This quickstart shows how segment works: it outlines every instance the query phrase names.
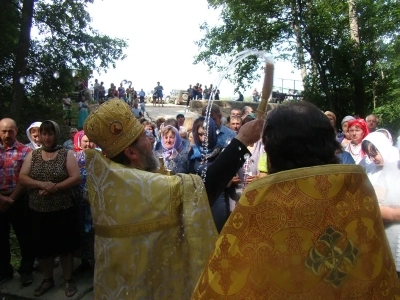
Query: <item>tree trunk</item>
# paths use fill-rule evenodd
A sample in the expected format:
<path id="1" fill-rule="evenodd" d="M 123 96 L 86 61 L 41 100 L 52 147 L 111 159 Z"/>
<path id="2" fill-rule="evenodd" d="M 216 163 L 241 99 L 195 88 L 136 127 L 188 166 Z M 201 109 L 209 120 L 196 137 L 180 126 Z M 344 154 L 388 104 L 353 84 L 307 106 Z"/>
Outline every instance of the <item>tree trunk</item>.
<path id="1" fill-rule="evenodd" d="M 34 4 L 34 0 L 23 0 L 20 34 L 16 52 L 16 62 L 14 67 L 13 80 L 13 100 L 11 104 L 10 111 L 10 117 L 14 119 L 18 123 L 20 119 L 21 110 L 22 106 L 24 100 L 25 92 L 24 84 L 21 84 L 20 79 L 22 77 L 26 78 L 27 70 L 27 59 L 29 54 L 31 37 L 31 29 L 32 25 Z"/>
<path id="2" fill-rule="evenodd" d="M 356 45 L 359 46 L 360 44 L 359 29 L 358 25 L 358 21 L 356 7 L 355 0 L 348 0 L 349 10 L 349 16 L 350 30 L 350 34 L 353 41 L 355 41 Z"/>
<path id="3" fill-rule="evenodd" d="M 365 94 L 364 96 L 365 91 L 364 84 L 361 73 L 361 69 L 357 67 L 358 71 L 353 71 L 354 77 L 354 99 L 354 104 L 355 114 L 356 114 L 363 118 L 366 116 L 365 99 Z"/>
<path id="4" fill-rule="evenodd" d="M 301 14 L 302 12 L 296 1 L 292 1 L 293 23 L 293 29 L 296 39 L 296 48 L 298 60 L 301 72 L 302 82 L 303 80 L 303 87 L 305 84 L 305 80 L 307 75 L 306 68 L 305 59 L 302 42 L 300 29 L 299 25 L 301 22 L 300 17 L 301 19 Z"/>
<path id="5" fill-rule="evenodd" d="M 298 60 L 301 72 L 302 82 L 303 80 L 303 85 L 305 84 L 305 80 L 307 75 L 306 68 L 304 53 L 302 44 L 301 40 L 300 31 L 298 24 L 295 24 L 293 29 L 296 36 L 296 48 Z"/>
<path id="6" fill-rule="evenodd" d="M 320 80 L 322 89 L 324 92 L 326 96 L 326 99 L 328 104 L 329 110 L 335 113 L 336 113 L 336 110 L 333 99 L 333 94 L 330 87 L 329 88 L 329 83 L 328 78 L 326 72 L 327 70 L 319 63 L 317 63 Z"/>
<path id="7" fill-rule="evenodd" d="M 354 105 L 355 113 L 363 117 L 365 116 L 365 89 L 363 79 L 364 69 L 361 59 L 360 45 L 359 28 L 355 0 L 348 0 L 349 10 L 349 21 L 351 38 L 354 42 L 353 51 L 354 58 L 353 59 L 353 69 L 352 67 L 354 90 Z"/>
<path id="8" fill-rule="evenodd" d="M 313 72 L 317 72 L 319 76 L 319 80 L 321 84 L 322 91 L 325 93 L 326 101 L 330 110 L 334 112 L 336 111 L 335 108 L 332 92 L 329 85 L 329 79 L 327 75 L 328 70 L 325 65 L 322 61 L 320 57 L 321 50 L 317 41 L 312 31 L 308 31 L 308 36 L 310 40 L 310 47 L 308 50 L 312 63 L 315 69 L 314 68 Z"/>

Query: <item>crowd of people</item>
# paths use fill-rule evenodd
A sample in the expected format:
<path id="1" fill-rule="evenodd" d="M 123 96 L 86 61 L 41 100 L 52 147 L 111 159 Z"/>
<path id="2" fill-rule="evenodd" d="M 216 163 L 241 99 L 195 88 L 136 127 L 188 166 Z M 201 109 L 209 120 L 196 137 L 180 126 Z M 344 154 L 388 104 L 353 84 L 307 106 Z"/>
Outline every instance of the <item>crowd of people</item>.
<path id="1" fill-rule="evenodd" d="M 111 83 L 109 88 L 106 90 L 103 82 L 98 83 L 98 79 L 95 79 L 95 82 L 92 87 L 93 99 L 97 102 L 101 104 L 110 99 L 121 99 L 131 105 L 135 102 L 139 102 L 141 103 L 145 102 L 145 98 L 146 94 L 142 87 L 139 92 L 133 87 L 131 82 L 121 82 L 118 88 L 114 83 Z M 163 98 L 162 93 L 163 88 L 158 82 L 156 87 L 154 88 L 154 92 L 157 93 L 157 97 Z M 124 87 L 124 84 L 128 84 L 127 88 Z"/>
<path id="2" fill-rule="evenodd" d="M 77 124 L 79 129 L 82 129 L 85 121 L 88 116 L 89 112 L 89 104 L 85 97 L 81 96 L 77 104 L 78 114 L 78 120 Z M 72 125 L 72 119 L 73 103 L 71 99 L 68 95 L 68 93 L 65 93 L 63 98 L 61 99 L 63 111 L 63 117 L 65 125 L 70 126 Z"/>
<path id="3" fill-rule="evenodd" d="M 202 84 L 197 83 L 194 85 L 189 85 L 189 88 L 187 89 L 188 95 L 188 101 L 193 100 L 203 100 L 201 99 L 208 100 L 212 99 L 215 100 L 219 100 L 220 95 L 220 91 L 217 87 L 213 87 L 213 84 L 211 84 L 207 87 L 205 84 L 204 89 Z"/>
<path id="4" fill-rule="evenodd" d="M 147 102 L 145 101 L 146 93 L 141 89 L 138 93 L 130 83 L 129 87 L 125 89 L 122 82 L 118 88 L 112 83 L 106 94 L 103 81 L 99 84 L 97 78 L 93 87 L 94 99 L 100 103 L 102 103 L 107 100 L 117 98 L 123 100 L 132 106 L 136 102 L 141 104 Z M 189 85 L 187 92 L 188 99 L 187 100 L 187 105 L 192 100 L 211 100 L 209 99 L 219 100 L 220 94 L 220 90 L 216 87 L 214 88 L 212 83 L 208 87 L 198 83 L 194 85 Z M 153 106 L 163 106 L 164 102 L 164 88 L 158 81 L 157 84 L 152 90 L 151 98 Z"/>
<path id="5" fill-rule="evenodd" d="M 136 91 L 131 82 L 121 82 L 119 88 L 113 83 L 110 84 L 110 88 L 106 91 L 103 81 L 99 83 L 96 78 L 94 83 L 91 88 L 93 99 L 101 104 L 110 99 L 122 99 L 133 108 L 133 107 L 136 102 L 142 111 L 142 117 L 145 110 L 146 96 L 146 92 L 142 89 L 140 91 Z M 213 87 L 213 84 L 203 86 L 202 84 L 198 83 L 192 85 L 191 83 L 186 91 L 187 93 L 187 99 L 185 98 L 187 106 L 188 108 L 191 100 L 220 100 L 220 91 L 217 87 Z M 164 88 L 158 81 L 157 84 L 152 90 L 152 94 L 147 96 L 151 97 L 153 106 L 159 106 L 163 107 L 164 101 Z M 262 94 L 255 88 L 252 93 L 253 102 L 259 102 Z M 239 91 L 239 95 L 237 101 L 244 101 L 244 95 Z M 83 92 L 86 89 L 82 89 L 82 95 L 79 97 L 85 99 Z M 123 87 L 125 84 L 129 84 L 128 88 Z M 68 104 L 65 104 L 67 109 L 68 111 Z M 289 90 L 289 94 L 291 94 L 291 90 Z"/>
<path id="6" fill-rule="evenodd" d="M 79 256 L 82 262 L 77 272 L 93 272 L 94 262 L 94 234 L 91 223 L 90 207 L 87 194 L 84 150 L 95 147 L 83 132 L 74 128 L 70 129 L 70 139 L 60 146 L 60 130 L 58 124 L 50 120 L 32 123 L 25 132 L 31 143 L 24 145 L 17 140 L 18 127 L 14 120 L 5 118 L 0 121 L 1 142 L 0 151 L 1 172 L 0 205 L 0 250 L 1 254 L 0 271 L 0 279 L 1 283 L 13 278 L 14 273 L 10 261 L 10 226 L 12 226 L 19 242 L 21 253 L 21 262 L 19 270 L 21 284 L 25 286 L 30 285 L 34 279 L 32 273 L 35 268 L 40 268 L 43 273 L 43 279 L 40 285 L 34 292 L 34 296 L 39 297 L 55 286 L 53 275 L 53 268 L 60 260 L 63 270 L 66 297 L 72 297 L 76 293 L 77 289 L 72 277 L 73 273 L 73 256 Z"/>
<path id="7" fill-rule="evenodd" d="M 73 257 L 81 259 L 80 269 L 94 273 L 95 298 L 118 299 L 177 299 L 258 298 L 289 299 L 293 293 L 314 299 L 324 290 L 326 299 L 348 299 L 353 286 L 362 285 L 361 298 L 379 298 L 381 281 L 385 281 L 386 295 L 400 295 L 397 277 L 400 271 L 400 217 L 398 181 L 400 177 L 399 155 L 389 131 L 378 127 L 377 117 L 370 115 L 365 120 L 347 115 L 341 122 L 342 131 L 336 130 L 337 119 L 333 112 L 322 112 L 312 104 L 302 101 L 283 104 L 266 114 L 266 121 L 257 119 L 252 107 L 233 108 L 228 118 L 223 118 L 219 106 L 204 107 L 201 117 L 193 118 L 180 114 L 171 119 L 159 118 L 154 122 L 145 118 L 131 92 L 133 108 L 127 102 L 125 91 L 102 105 L 85 119 L 81 129 L 71 128 L 70 137 L 61 147 L 59 125 L 51 120 L 32 123 L 26 131 L 30 144 L 24 145 L 17 141 L 17 124 L 11 119 L 5 118 L 0 121 L 0 163 L 2 167 L 0 193 L 0 284 L 12 278 L 14 273 L 10 263 L 10 225 L 14 228 L 21 248 L 20 280 L 23 285 L 31 284 L 35 258 L 39 260 L 44 279 L 34 293 L 37 298 L 55 286 L 53 271 L 55 260 L 59 256 L 63 270 L 66 297 L 73 297 L 78 288 L 73 279 Z M 162 86 L 158 83 L 157 97 L 162 100 Z M 163 174 L 160 170 L 168 171 L 168 181 Z M 199 84 L 191 89 L 199 93 Z M 317 288 L 315 282 L 324 282 Z M 322 240 L 325 246 L 317 245 Z M 308 289 L 299 288 L 306 284 Z"/>

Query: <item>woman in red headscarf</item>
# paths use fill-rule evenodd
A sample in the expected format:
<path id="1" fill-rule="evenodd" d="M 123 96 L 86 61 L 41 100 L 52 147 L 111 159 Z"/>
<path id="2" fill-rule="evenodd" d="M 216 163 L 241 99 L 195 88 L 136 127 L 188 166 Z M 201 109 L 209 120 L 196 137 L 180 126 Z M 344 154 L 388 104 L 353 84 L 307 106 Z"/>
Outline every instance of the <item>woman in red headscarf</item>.
<path id="1" fill-rule="evenodd" d="M 361 144 L 363 140 L 369 133 L 369 131 L 366 122 L 362 119 L 356 119 L 354 120 L 350 120 L 348 123 L 348 130 L 350 134 L 351 141 L 346 147 L 344 150 L 350 153 L 354 160 L 356 164 L 359 164 L 363 158 L 366 154 L 362 151 Z"/>
<path id="2" fill-rule="evenodd" d="M 79 189 L 77 205 L 79 206 L 79 218 L 80 240 L 80 248 L 81 264 L 75 272 L 76 273 L 84 272 L 93 270 L 94 262 L 94 230 L 92 224 L 90 205 L 88 200 L 88 196 L 86 180 L 85 156 L 84 151 L 95 147 L 94 143 L 92 143 L 82 130 L 76 133 L 74 137 L 74 146 L 75 156 L 78 162 L 81 178 L 82 180 Z"/>

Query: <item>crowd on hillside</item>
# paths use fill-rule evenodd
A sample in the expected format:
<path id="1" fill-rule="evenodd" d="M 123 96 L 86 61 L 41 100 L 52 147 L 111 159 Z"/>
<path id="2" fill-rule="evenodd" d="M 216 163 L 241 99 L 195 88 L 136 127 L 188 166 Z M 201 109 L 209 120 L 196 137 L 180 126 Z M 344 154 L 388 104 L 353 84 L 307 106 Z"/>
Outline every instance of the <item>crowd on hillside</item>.
<path id="1" fill-rule="evenodd" d="M 95 82 L 92 87 L 92 91 L 94 100 L 100 103 L 100 104 L 107 100 L 116 98 L 121 99 L 130 104 L 137 100 L 143 101 L 146 94 L 142 88 L 139 92 L 133 87 L 130 81 L 128 88 L 125 88 L 124 85 L 125 82 L 121 82 L 118 87 L 113 83 L 111 83 L 109 88 L 106 90 L 103 82 L 98 83 L 98 79 L 95 79 Z"/>
<path id="2" fill-rule="evenodd" d="M 139 92 L 133 87 L 131 82 L 121 82 L 118 87 L 112 82 L 107 90 L 106 89 L 103 82 L 98 83 L 98 79 L 95 79 L 95 82 L 91 88 L 92 90 L 94 100 L 101 104 L 108 100 L 115 99 L 120 99 L 132 106 L 136 103 L 140 103 L 142 107 L 146 101 L 146 92 L 141 88 Z M 157 84 L 154 88 L 151 96 L 153 100 L 153 105 L 159 104 L 159 105 L 163 106 L 163 96 L 164 98 L 163 92 L 164 88 L 160 84 L 158 81 Z M 124 87 L 125 84 L 129 84 L 127 88 Z"/>
<path id="3" fill-rule="evenodd" d="M 107 100 L 116 98 L 121 99 L 133 107 L 134 103 L 136 102 L 141 106 L 143 111 L 146 101 L 146 96 L 151 97 L 153 106 L 163 106 L 165 94 L 163 86 L 158 81 L 156 86 L 152 90 L 151 95 L 147 95 L 143 88 L 138 91 L 133 87 L 131 82 L 121 82 L 118 87 L 112 82 L 107 90 L 106 89 L 103 82 L 99 82 L 96 78 L 90 89 L 91 93 L 93 99 L 101 104 Z M 188 107 L 191 100 L 220 100 L 220 90 L 212 84 L 203 86 L 202 84 L 197 83 L 195 84 L 190 84 L 188 89 L 186 91 L 187 93 L 186 104 Z M 272 93 L 272 102 L 283 103 L 281 102 L 292 100 L 301 100 L 302 98 L 300 91 L 289 89 L 287 93 L 279 92 L 279 90 Z M 255 87 L 252 93 L 252 102 L 259 102 L 261 98 L 261 93 Z M 86 91 L 87 89 L 81 84 L 79 89 L 80 91 L 80 99 L 88 99 Z M 238 98 L 233 100 L 240 101 L 244 101 L 244 95 L 238 90 Z M 127 84 L 129 84 L 128 88 L 123 87 Z"/>
<path id="4" fill-rule="evenodd" d="M 139 101 L 140 103 L 145 100 L 146 94 L 143 89 L 137 92 L 130 82 L 128 88 L 125 89 L 124 82 L 121 82 L 119 88 L 111 82 L 110 87 L 107 91 L 103 82 L 98 83 L 98 79 L 95 79 L 95 82 L 91 88 L 94 100 L 102 103 L 107 100 L 116 98 L 121 99 L 131 105 L 136 101 Z M 188 101 L 195 99 L 196 100 L 203 100 L 201 99 L 209 100 L 212 95 L 214 100 L 219 100 L 220 91 L 216 86 L 215 89 L 211 83 L 208 87 L 198 83 L 193 85 L 189 85 L 189 88 L 187 89 L 188 97 Z M 157 84 L 152 90 L 152 94 L 150 95 L 153 99 L 153 105 L 160 104 L 158 105 L 163 105 L 164 89 L 158 81 Z"/>
<path id="5" fill-rule="evenodd" d="M 59 125 L 51 120 L 34 122 L 27 128 L 26 134 L 31 143 L 24 145 L 17 141 L 17 125 L 13 120 L 5 118 L 0 121 L 0 163 L 1 167 L 0 186 L 0 284 L 13 278 L 13 270 L 10 263 L 10 226 L 14 227 L 20 246 L 22 258 L 19 271 L 21 283 L 28 286 L 31 282 L 35 259 L 39 260 L 44 279 L 35 292 L 35 296 L 39 297 L 55 286 L 53 271 L 56 258 L 60 257 L 63 270 L 66 296 L 71 297 L 78 291 L 73 278 L 73 257 L 79 257 L 82 262 L 80 269 L 74 272 L 87 271 L 92 272 L 95 264 L 94 251 L 94 232 L 86 182 L 85 151 L 94 148 L 101 150 L 99 145 L 95 145 L 83 130 L 87 114 L 87 102 L 81 98 L 78 128 L 70 128 L 70 138 L 61 145 Z M 162 158 L 163 166 L 172 174 L 196 174 L 203 177 L 208 168 L 212 165 L 241 130 L 241 126 L 256 119 L 252 107 L 246 106 L 242 109 L 232 109 L 228 118 L 223 118 L 218 105 L 212 105 L 209 120 L 204 107 L 201 117 L 195 119 L 179 114 L 173 119 L 160 118 L 153 122 L 135 111 L 145 95 L 142 90 L 138 93 L 130 86 L 126 91 L 121 84 L 118 89 L 112 84 L 107 95 L 135 104 L 132 111 L 140 122 L 154 153 L 141 153 L 146 157 L 141 168 L 154 171 L 159 160 L 151 157 Z M 336 134 L 336 140 L 342 146 L 336 151 L 337 160 L 342 164 L 357 164 L 363 167 L 375 191 L 381 207 L 381 214 L 385 224 L 387 237 L 396 263 L 397 271 L 400 271 L 400 227 L 398 218 L 393 219 L 392 207 L 398 207 L 400 191 L 396 188 L 400 179 L 400 172 L 397 166 L 399 159 L 399 149 L 394 146 L 390 131 L 378 127 L 377 116 L 369 115 L 366 120 L 348 115 L 340 121 L 341 131 L 337 130 L 337 120 L 334 113 L 328 111 L 318 117 L 328 118 Z M 210 205 L 212 217 L 218 232 L 222 230 L 247 185 L 259 178 L 268 176 L 271 171 L 264 145 L 265 141 L 261 138 L 246 147 L 249 153 L 234 177 Z M 208 99 L 212 86 L 203 90 L 200 83 L 188 89 L 191 99 Z M 71 104 L 65 97 L 62 101 L 65 113 L 64 118 L 67 125 L 71 125 L 71 116 L 67 109 Z M 101 101 L 105 96 L 101 83 L 95 93 L 95 99 Z M 158 98 L 162 99 L 162 86 L 158 82 L 156 89 Z M 120 158 L 117 162 L 124 164 L 124 158 Z M 298 142 L 303 143 L 304 135 Z M 81 110 L 86 112 L 81 117 Z"/>

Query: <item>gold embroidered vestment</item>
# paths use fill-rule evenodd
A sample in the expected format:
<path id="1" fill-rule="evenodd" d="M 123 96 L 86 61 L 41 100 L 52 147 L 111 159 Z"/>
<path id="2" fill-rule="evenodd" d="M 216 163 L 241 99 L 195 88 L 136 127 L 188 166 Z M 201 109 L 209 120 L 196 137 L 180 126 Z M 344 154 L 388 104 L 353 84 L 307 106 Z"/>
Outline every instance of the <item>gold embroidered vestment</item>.
<path id="1" fill-rule="evenodd" d="M 247 187 L 221 233 L 193 294 L 192 299 L 352 299 L 399 299 L 400 292 L 396 271 L 384 230 L 379 208 L 374 191 L 365 173 L 360 166 L 340 165 L 328 165 L 281 172 L 256 180 Z"/>
<path id="2" fill-rule="evenodd" d="M 200 177 L 192 175 L 166 176 L 129 168 L 110 161 L 95 150 L 86 151 L 87 180 L 93 220 L 96 234 L 95 243 L 95 256 L 96 262 L 94 282 L 95 299 L 189 299 L 192 292 L 217 238 L 217 234 L 211 214 L 205 189 Z"/>

